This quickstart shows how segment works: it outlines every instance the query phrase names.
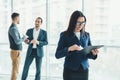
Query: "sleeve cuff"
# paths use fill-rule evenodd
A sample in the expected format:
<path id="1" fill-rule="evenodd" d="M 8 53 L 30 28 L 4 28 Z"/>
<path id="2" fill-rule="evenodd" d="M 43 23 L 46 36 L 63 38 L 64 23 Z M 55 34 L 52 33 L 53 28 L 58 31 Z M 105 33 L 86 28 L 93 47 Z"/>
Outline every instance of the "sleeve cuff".
<path id="1" fill-rule="evenodd" d="M 24 35 L 22 38 L 22 41 L 25 41 L 26 37 Z"/>
<path id="2" fill-rule="evenodd" d="M 93 55 L 91 52 L 89 55 L 88 53 L 88 58 L 91 58 L 95 60 L 97 57 L 97 55 Z"/>

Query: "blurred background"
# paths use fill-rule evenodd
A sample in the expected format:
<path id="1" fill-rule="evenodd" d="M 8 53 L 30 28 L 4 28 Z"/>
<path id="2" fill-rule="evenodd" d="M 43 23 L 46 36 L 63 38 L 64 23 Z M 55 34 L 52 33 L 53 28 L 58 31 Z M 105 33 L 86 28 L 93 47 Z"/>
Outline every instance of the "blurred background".
<path id="1" fill-rule="evenodd" d="M 71 15 L 73 11 L 78 10 L 82 11 L 85 15 L 87 19 L 86 31 L 90 32 L 93 46 L 94 45 L 102 44 L 106 46 L 105 47 L 100 49 L 100 53 L 97 60 L 93 61 L 94 60 L 89 60 L 90 63 L 89 80 L 120 80 L 120 13 L 119 6 L 120 8 L 119 0 L 0 0 L 0 36 L 1 34 L 0 41 L 0 80 L 10 80 L 11 70 L 11 65 L 10 52 L 8 40 L 8 29 L 11 23 L 11 13 L 16 12 L 20 13 L 20 20 L 19 29 L 21 33 L 21 35 L 25 34 L 27 29 L 34 27 L 34 20 L 39 16 L 43 18 L 43 23 L 41 27 L 42 28 L 48 32 L 48 36 L 49 42 L 48 46 L 44 47 L 44 56 L 42 64 L 42 80 L 62 80 L 63 66 L 64 58 L 62 59 L 57 60 L 55 57 L 55 52 L 59 38 L 60 32 L 61 32 L 67 29 L 69 21 L 70 15 Z M 26 54 L 27 45 L 23 43 L 24 48 L 21 54 L 21 56 L 20 71 L 18 80 L 20 80 Z M 34 60 L 30 68 L 29 73 L 28 80 L 32 80 L 34 79 L 35 69 L 35 65 Z"/>

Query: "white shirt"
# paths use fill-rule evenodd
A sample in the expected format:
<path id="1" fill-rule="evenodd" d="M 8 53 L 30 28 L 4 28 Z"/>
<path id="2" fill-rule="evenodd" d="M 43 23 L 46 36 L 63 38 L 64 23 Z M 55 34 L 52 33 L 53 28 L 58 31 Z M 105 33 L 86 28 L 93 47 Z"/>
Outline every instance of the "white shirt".
<path id="1" fill-rule="evenodd" d="M 37 31 L 36 28 L 34 28 L 33 33 L 33 39 L 36 40 L 37 40 L 40 32 L 40 27 Z M 33 48 L 37 48 L 37 44 L 33 44 Z"/>
<path id="2" fill-rule="evenodd" d="M 75 32 L 75 34 L 79 41 L 80 41 L 80 32 Z M 84 49 L 82 48 L 84 47 L 80 46 L 79 45 L 80 49 Z"/>
<path id="3" fill-rule="evenodd" d="M 80 32 L 75 32 L 76 37 L 80 40 Z"/>

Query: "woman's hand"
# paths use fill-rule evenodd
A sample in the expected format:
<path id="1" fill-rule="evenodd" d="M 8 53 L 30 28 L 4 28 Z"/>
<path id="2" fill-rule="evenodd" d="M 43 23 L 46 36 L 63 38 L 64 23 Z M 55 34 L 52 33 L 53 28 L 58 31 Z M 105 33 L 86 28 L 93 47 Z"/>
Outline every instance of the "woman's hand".
<path id="1" fill-rule="evenodd" d="M 69 51 L 73 51 L 78 50 L 79 52 L 80 48 L 78 45 L 74 44 L 74 45 L 69 47 L 68 50 Z"/>
<path id="2" fill-rule="evenodd" d="M 100 52 L 96 49 L 94 50 L 92 50 L 92 54 L 95 55 L 96 55 Z"/>

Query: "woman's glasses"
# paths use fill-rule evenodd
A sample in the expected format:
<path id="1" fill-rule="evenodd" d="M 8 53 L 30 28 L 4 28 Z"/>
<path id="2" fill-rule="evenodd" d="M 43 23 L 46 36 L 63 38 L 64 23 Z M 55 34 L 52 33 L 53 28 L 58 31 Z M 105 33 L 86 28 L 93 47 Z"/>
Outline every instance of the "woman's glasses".
<path id="1" fill-rule="evenodd" d="M 84 21 L 80 22 L 79 20 L 76 24 L 78 26 L 85 25 L 87 23 Z"/>

